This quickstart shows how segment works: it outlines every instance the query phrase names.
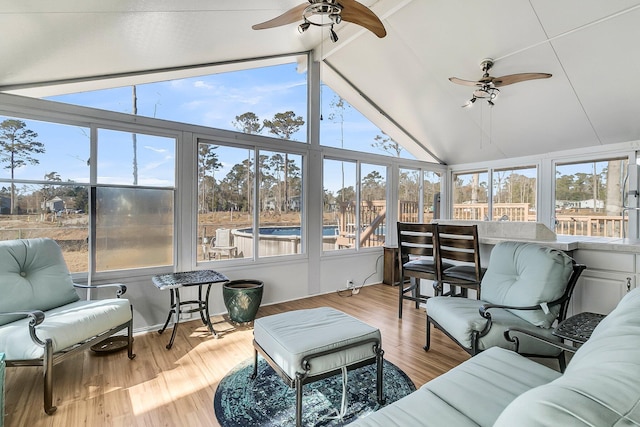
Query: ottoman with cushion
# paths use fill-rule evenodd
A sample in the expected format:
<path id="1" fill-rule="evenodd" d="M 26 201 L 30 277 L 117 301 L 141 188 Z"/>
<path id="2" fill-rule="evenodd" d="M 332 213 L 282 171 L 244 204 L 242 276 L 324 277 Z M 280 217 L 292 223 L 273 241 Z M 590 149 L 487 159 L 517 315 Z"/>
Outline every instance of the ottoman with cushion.
<path id="1" fill-rule="evenodd" d="M 346 379 L 346 371 L 370 364 L 377 363 L 377 400 L 382 404 L 384 400 L 382 379 L 383 359 L 383 351 L 381 347 L 381 335 L 378 329 L 340 311 L 327 307 L 292 311 L 256 319 L 254 323 L 254 340 L 255 356 L 253 378 L 257 375 L 258 351 L 285 382 L 296 390 L 296 425 L 300 427 L 302 416 L 302 388 L 304 384 L 319 380 L 342 372 L 344 382 Z"/>

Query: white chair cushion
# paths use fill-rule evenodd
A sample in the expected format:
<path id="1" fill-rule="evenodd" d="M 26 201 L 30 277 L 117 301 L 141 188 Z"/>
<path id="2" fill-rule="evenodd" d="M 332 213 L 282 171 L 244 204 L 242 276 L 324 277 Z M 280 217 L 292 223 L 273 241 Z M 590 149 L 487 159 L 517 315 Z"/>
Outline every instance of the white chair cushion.
<path id="1" fill-rule="evenodd" d="M 292 311 L 256 319 L 254 323 L 254 338 L 257 343 L 282 370 L 293 380 L 298 372 L 303 373 L 302 362 L 307 355 L 332 350 L 330 354 L 311 360 L 310 376 L 321 374 L 375 357 L 373 343 L 363 343 L 370 339 L 377 339 L 381 344 L 381 335 L 379 330 L 349 315 L 329 307 L 323 307 L 312 309 Z M 363 341 L 362 345 L 347 349 L 340 348 Z"/>
<path id="2" fill-rule="evenodd" d="M 573 270 L 572 259 L 563 252 L 555 249 L 531 243 L 511 242 L 501 242 L 493 248 L 487 270 L 482 280 L 481 291 L 482 300 L 489 303 L 516 306 L 534 306 L 556 300 L 562 296 Z M 537 326 L 549 329 L 558 315 L 559 306 L 550 307 L 547 314 L 543 309 L 530 311 L 512 310 L 515 315 Z"/>
<path id="3" fill-rule="evenodd" d="M 505 409 L 495 424 L 501 426 L 511 426 L 515 423 L 519 426 L 541 426 L 541 420 L 547 420 L 547 425 L 564 426 L 640 426 L 640 288 L 636 288 L 627 294 L 613 311 L 596 327 L 589 340 L 578 349 L 568 365 L 563 376 L 552 382 L 524 393 Z"/>
<path id="4" fill-rule="evenodd" d="M 441 325 L 446 325 L 448 333 L 465 348 L 471 349 L 471 336 L 474 331 L 479 332 L 483 330 L 487 322 L 479 313 L 479 309 L 485 302 L 473 299 L 439 296 L 427 300 L 426 307 L 427 312 L 434 321 Z M 477 350 L 482 351 L 495 346 L 515 350 L 515 344 L 506 340 L 503 334 L 507 329 L 517 327 L 545 337 L 546 339 L 559 342 L 560 339 L 552 335 L 552 330 L 538 327 L 515 315 L 512 311 L 503 309 L 491 309 L 492 321 L 492 326 L 489 332 L 484 336 L 479 338 Z M 519 338 L 519 353 L 549 356 L 557 356 L 561 350 L 538 340 L 518 333 L 510 334 Z"/>
<path id="5" fill-rule="evenodd" d="M 442 427 L 491 426 L 502 411 L 520 394 L 534 387 L 545 384 L 559 377 L 560 373 L 505 349 L 494 347 L 474 357 L 446 373 L 428 382 L 415 392 L 349 425 L 360 427 L 367 426 L 413 426 Z M 520 425 L 516 422 L 510 425 Z"/>
<path id="6" fill-rule="evenodd" d="M 0 242 L 0 270 L 2 274 L 2 288 L 3 296 L 0 300 L 0 312 L 7 312 L 31 310 L 38 309 L 44 311 L 79 300 L 79 296 L 76 292 L 60 248 L 54 240 L 43 238 L 4 241 Z M 14 321 L 19 317 L 1 316 L 0 325 Z"/>
<path id="7" fill-rule="evenodd" d="M 104 300 L 78 301 L 64 306 L 52 309 L 46 312 L 44 322 L 36 327 L 38 337 L 43 340 L 48 338 L 52 339 L 54 353 L 91 338 L 114 327 L 121 325 L 130 320 L 132 315 L 129 301 L 125 299 L 106 299 Z M 5 353 L 7 360 L 29 360 L 43 357 L 44 349 L 33 342 L 29 335 L 28 319 L 24 318 L 5 325 L 0 330 L 0 347 Z"/>

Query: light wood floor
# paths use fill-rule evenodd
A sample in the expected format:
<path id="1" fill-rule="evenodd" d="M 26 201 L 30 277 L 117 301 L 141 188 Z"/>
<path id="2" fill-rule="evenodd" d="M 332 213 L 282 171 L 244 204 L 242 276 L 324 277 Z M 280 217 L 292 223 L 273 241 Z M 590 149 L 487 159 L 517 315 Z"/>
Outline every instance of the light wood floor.
<path id="1" fill-rule="evenodd" d="M 74 427 L 79 426 L 191 426 L 218 426 L 212 404 L 215 391 L 220 379 L 237 364 L 253 355 L 251 329 L 235 330 L 215 339 L 208 334 L 199 320 L 180 324 L 173 349 L 165 350 L 171 330 L 161 335 L 151 332 L 135 337 L 134 350 L 138 357 L 129 361 L 125 351 L 97 357 L 89 350 L 54 367 L 55 376 L 54 401 L 59 410 L 52 416 L 45 415 L 42 406 L 42 369 L 28 367 L 8 368 L 6 374 L 5 427 L 32 426 Z M 432 347 L 428 353 L 423 350 L 426 322 L 424 309 L 415 310 L 413 303 L 405 302 L 402 321 L 397 318 L 397 288 L 384 285 L 364 287 L 357 295 L 346 297 L 336 293 L 268 306 L 261 307 L 258 316 L 264 316 L 292 310 L 325 306 L 331 306 L 379 328 L 382 334 L 385 358 L 403 369 L 418 387 L 470 357 L 439 331 L 432 333 Z"/>

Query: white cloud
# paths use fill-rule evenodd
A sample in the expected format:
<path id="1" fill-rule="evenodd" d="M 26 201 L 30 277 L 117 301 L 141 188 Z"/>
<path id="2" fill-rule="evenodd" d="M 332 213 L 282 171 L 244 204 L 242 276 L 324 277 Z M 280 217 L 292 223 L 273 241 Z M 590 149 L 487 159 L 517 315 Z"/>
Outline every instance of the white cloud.
<path id="1" fill-rule="evenodd" d="M 204 81 L 200 80 L 195 82 L 193 86 L 197 88 L 213 89 L 216 87 Z"/>
<path id="2" fill-rule="evenodd" d="M 162 148 L 158 148 L 151 146 L 144 146 L 144 148 L 157 153 L 165 153 L 169 150 Z"/>

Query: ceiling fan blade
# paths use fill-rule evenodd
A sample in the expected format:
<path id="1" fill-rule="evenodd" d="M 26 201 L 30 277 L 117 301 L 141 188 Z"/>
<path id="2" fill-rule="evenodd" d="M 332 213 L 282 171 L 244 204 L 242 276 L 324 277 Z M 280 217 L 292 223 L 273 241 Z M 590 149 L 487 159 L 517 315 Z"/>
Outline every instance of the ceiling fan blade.
<path id="1" fill-rule="evenodd" d="M 291 9 L 277 17 L 272 19 L 252 26 L 252 29 L 256 30 L 265 29 L 281 26 L 293 23 L 302 20 L 303 13 L 306 8 L 310 4 L 306 2 L 302 4 Z"/>
<path id="2" fill-rule="evenodd" d="M 339 0 L 339 4 L 343 6 L 343 8 L 340 14 L 343 20 L 349 22 L 359 25 L 374 33 L 377 37 L 382 38 L 386 36 L 386 29 L 381 21 L 369 8 L 354 0 Z"/>
<path id="3" fill-rule="evenodd" d="M 449 80 L 454 83 L 467 86 L 480 86 L 481 84 L 480 82 L 461 79 L 456 77 L 450 77 Z"/>
<path id="4" fill-rule="evenodd" d="M 529 80 L 549 78 L 553 75 L 552 74 L 544 73 L 521 73 L 519 74 L 515 74 L 498 77 L 493 77 L 493 83 L 495 87 L 500 87 L 512 84 Z"/>

